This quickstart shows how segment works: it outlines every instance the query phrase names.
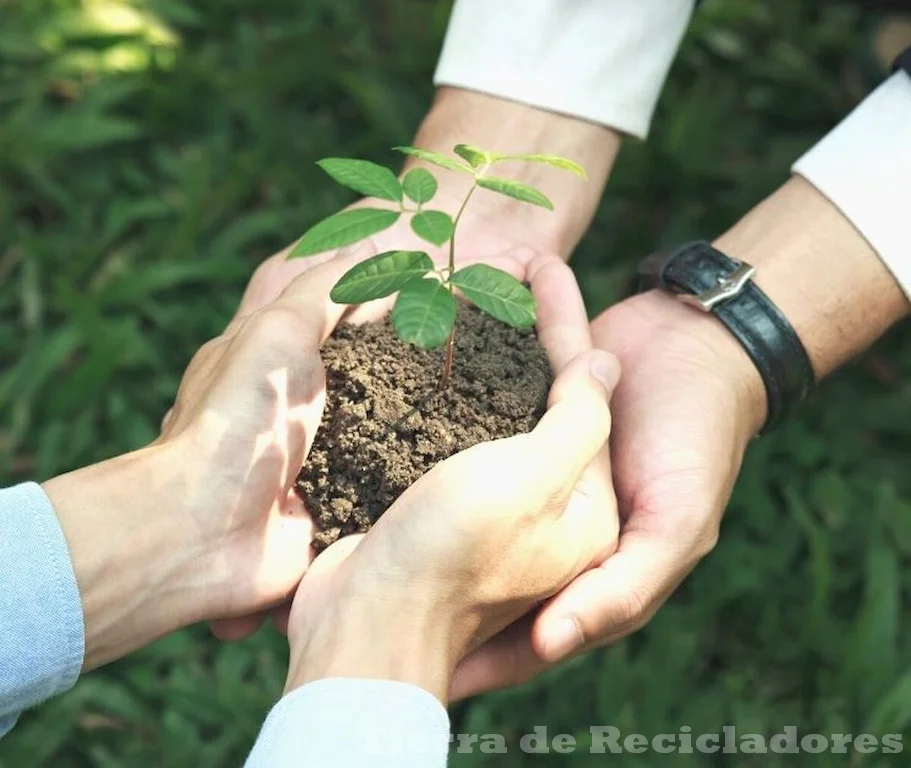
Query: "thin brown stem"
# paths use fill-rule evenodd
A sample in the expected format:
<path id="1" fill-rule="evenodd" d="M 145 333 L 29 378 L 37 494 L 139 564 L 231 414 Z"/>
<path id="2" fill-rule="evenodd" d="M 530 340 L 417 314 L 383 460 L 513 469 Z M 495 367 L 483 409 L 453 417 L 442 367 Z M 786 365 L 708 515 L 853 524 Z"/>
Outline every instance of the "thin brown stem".
<path id="1" fill-rule="evenodd" d="M 459 222 L 473 193 L 477 187 L 476 184 L 471 187 L 461 205 L 453 221 L 453 232 L 450 241 L 447 288 L 454 295 L 454 287 L 451 281 L 452 276 L 455 271 L 455 244 L 456 234 Z M 447 388 L 450 380 L 453 366 L 455 347 L 456 324 L 455 321 L 446 344 L 442 371 L 440 379 L 439 387 L 442 391 Z"/>
<path id="2" fill-rule="evenodd" d="M 439 384 L 439 390 L 446 390 L 450 380 L 453 366 L 455 345 L 455 323 L 445 346 L 443 366 Z"/>

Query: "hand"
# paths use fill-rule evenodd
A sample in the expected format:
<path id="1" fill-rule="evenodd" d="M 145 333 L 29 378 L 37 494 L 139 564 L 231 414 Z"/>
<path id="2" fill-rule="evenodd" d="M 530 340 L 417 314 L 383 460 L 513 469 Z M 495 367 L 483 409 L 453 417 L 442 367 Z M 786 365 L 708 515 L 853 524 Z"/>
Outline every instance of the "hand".
<path id="1" fill-rule="evenodd" d="M 513 627 L 464 663 L 455 676 L 454 692 L 457 697 L 520 682 L 568 655 L 611 642 L 643 626 L 717 540 L 720 523 L 746 447 L 765 421 L 766 393 L 755 366 L 729 331 L 713 316 L 697 313 L 666 294 L 655 291 L 627 300 L 608 310 L 592 324 L 596 345 L 616 353 L 625 372 L 614 398 L 613 470 L 623 524 L 617 552 L 596 569 L 582 575 L 534 618 L 533 624 Z M 722 251 L 757 267 L 756 282 L 790 320 L 808 352 L 818 379 L 864 349 L 911 309 L 901 289 L 872 248 L 835 205 L 803 179 L 795 176 L 716 241 Z"/>
<path id="2" fill-rule="evenodd" d="M 615 425 L 611 440 L 613 470 L 622 521 L 618 550 L 595 568 L 583 574 L 529 621 L 515 625 L 464 662 L 456 673 L 452 695 L 458 698 L 525 681 L 568 656 L 613 642 L 643 626 L 717 540 L 719 525 L 748 442 L 764 421 L 765 395 L 759 375 L 736 341 L 714 317 L 700 315 L 664 293 L 652 292 L 626 300 L 607 311 L 592 324 L 595 345 L 618 355 L 624 374 L 611 402 Z"/>
<path id="3" fill-rule="evenodd" d="M 291 488 L 321 419 L 324 395 L 324 376 L 318 349 L 345 309 L 328 300 L 329 288 L 357 260 L 357 255 L 326 262 L 292 283 L 276 301 L 233 322 L 223 335 L 206 344 L 192 360 L 160 438 L 148 448 L 50 480 L 45 484 L 69 545 L 83 601 L 86 626 L 86 668 L 99 665 L 186 623 L 206 618 L 238 615 L 284 601 L 294 590 L 308 564 L 312 524 Z"/>
<path id="4" fill-rule="evenodd" d="M 441 463 L 408 489 L 364 537 L 348 537 L 319 556 L 300 584 L 290 615 L 291 662 L 286 691 L 323 677 L 366 677 L 395 680 L 423 686 L 445 702 L 452 673 L 459 658 L 544 600 L 615 549 L 617 529 L 616 515 L 595 506 L 574 490 L 585 468 L 601 453 L 609 431 L 608 399 L 619 372 L 615 360 L 604 352 L 588 351 L 564 365 L 551 392 L 547 414 L 531 433 L 476 446 Z"/>
<path id="5" fill-rule="evenodd" d="M 533 252 L 526 248 L 520 248 L 489 258 L 485 261 L 527 281 L 538 303 L 537 335 L 548 354 L 552 370 L 560 371 L 576 356 L 592 350 L 591 336 L 581 295 L 573 273 L 561 260 L 553 256 L 532 256 Z M 613 522 L 615 539 L 618 526 L 614 511 L 616 506 L 610 473 L 610 458 L 607 443 L 582 475 L 577 490 L 577 495 Z M 266 618 L 266 614 L 260 613 L 213 622 L 212 630 L 220 638 L 226 640 L 239 639 L 257 630 Z M 358 308 L 347 318 L 373 319 L 389 310 L 391 302 L 379 301 Z M 270 612 L 274 624 L 282 631 L 286 631 L 288 618 L 288 605 Z"/>
<path id="6" fill-rule="evenodd" d="M 453 146 L 468 141 L 493 150 L 566 155 L 580 163 L 587 171 L 589 180 L 586 184 L 568 173 L 543 165 L 529 164 L 503 165 L 503 175 L 541 187 L 555 205 L 553 212 L 516 202 L 491 192 L 481 191 L 461 221 L 459 233 L 459 258 L 461 262 L 479 260 L 510 251 L 525 265 L 537 253 L 556 254 L 566 260 L 588 226 L 620 146 L 620 135 L 606 127 L 503 99 L 455 88 L 441 88 L 412 144 L 451 155 Z M 254 273 L 243 299 L 239 314 L 256 310 L 278 297 L 291 280 L 332 255 L 325 255 L 287 261 L 288 248 L 266 260 Z M 406 157 L 403 173 L 415 166 L 426 166 L 438 178 L 439 192 L 428 206 L 455 214 L 471 182 L 465 175 L 437 168 Z M 377 251 L 408 248 L 428 251 L 438 264 L 445 264 L 443 249 L 434 249 L 413 234 L 407 217 L 402 217 L 395 226 L 372 238 Z M 389 201 L 365 199 L 349 207 L 390 207 Z M 362 320 L 376 315 L 359 315 Z"/>

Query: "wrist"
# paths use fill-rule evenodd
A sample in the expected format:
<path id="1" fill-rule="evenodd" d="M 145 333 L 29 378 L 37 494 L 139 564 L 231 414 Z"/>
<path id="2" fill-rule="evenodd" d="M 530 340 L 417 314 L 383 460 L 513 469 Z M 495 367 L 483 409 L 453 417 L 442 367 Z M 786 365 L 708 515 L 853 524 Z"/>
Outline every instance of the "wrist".
<path id="1" fill-rule="evenodd" d="M 89 670 L 124 655 L 176 629 L 206 616 L 204 601 L 207 592 L 197 577 L 198 564 L 205 554 L 202 543 L 194 540 L 191 520 L 182 507 L 183 490 L 169 452 L 159 444 L 57 477 L 43 483 L 66 537 L 82 602 L 86 636 L 84 669 Z"/>
<path id="2" fill-rule="evenodd" d="M 624 357 L 628 354 L 638 354 L 642 351 L 654 352 L 654 346 L 659 343 L 665 355 L 680 359 L 680 377 L 691 376 L 708 398 L 721 399 L 730 404 L 729 412 L 735 414 L 740 442 L 744 445 L 761 430 L 767 415 L 767 397 L 764 384 L 757 368 L 735 336 L 713 315 L 704 313 L 684 304 L 672 294 L 659 289 L 654 289 L 631 298 L 605 313 L 604 318 L 618 310 L 635 313 L 635 322 L 629 322 L 630 327 L 642 327 L 644 332 L 625 350 L 609 349 L 620 356 L 622 367 L 627 367 Z M 598 338 L 600 318 L 594 322 L 593 333 Z M 625 324 L 624 318 L 612 318 L 613 325 Z"/>
<path id="3" fill-rule="evenodd" d="M 756 268 L 754 280 L 789 320 L 805 346 L 818 380 L 867 347 L 895 322 L 908 314 L 908 302 L 900 288 L 870 245 L 832 203 L 801 177 L 795 176 L 715 241 L 715 246 L 730 257 L 746 261 Z"/>
<path id="4" fill-rule="evenodd" d="M 452 649 L 451 633 L 445 617 L 437 616 L 432 608 L 421 609 L 422 602 L 405 595 L 398 601 L 390 596 L 335 595 L 328 603 L 321 601 L 321 611 L 309 610 L 306 616 L 295 616 L 289 635 L 291 653 L 285 693 L 320 679 L 343 677 L 387 680 L 415 685 L 429 691 L 445 705 L 448 701 L 448 690 L 458 658 Z"/>
<path id="5" fill-rule="evenodd" d="M 414 139 L 415 146 L 451 154 L 453 146 L 459 143 L 473 144 L 492 151 L 555 154 L 565 156 L 579 163 L 587 171 L 588 183 L 561 171 L 544 165 L 525 163 L 503 164 L 503 175 L 537 186 L 553 201 L 555 211 L 539 209 L 490 193 L 484 205 L 467 212 L 464 220 L 467 228 L 494 225 L 501 234 L 506 229 L 512 240 L 568 257 L 590 224 L 620 145 L 620 135 L 607 127 L 499 98 L 456 88 L 441 88 Z M 439 173 L 440 196 L 447 206 L 459 205 L 471 183 L 470 179 L 454 172 Z M 421 163 L 409 157 L 405 168 Z"/>

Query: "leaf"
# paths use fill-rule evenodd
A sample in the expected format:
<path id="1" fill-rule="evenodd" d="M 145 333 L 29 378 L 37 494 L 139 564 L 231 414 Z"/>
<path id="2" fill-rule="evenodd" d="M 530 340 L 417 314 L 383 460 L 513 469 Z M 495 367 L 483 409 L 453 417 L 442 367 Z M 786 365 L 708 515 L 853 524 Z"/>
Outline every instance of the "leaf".
<path id="1" fill-rule="evenodd" d="M 472 173 L 471 169 L 468 165 L 437 152 L 408 146 L 399 146 L 393 148 L 394 150 L 410 156 L 416 157 L 425 161 L 446 169 L 467 173 Z"/>
<path id="2" fill-rule="evenodd" d="M 411 279 L 421 277 L 433 269 L 433 262 L 426 253 L 418 251 L 391 251 L 376 255 L 357 264 L 342 276 L 331 290 L 330 296 L 333 301 L 340 304 L 359 304 L 388 296 L 399 290 Z"/>
<path id="3" fill-rule="evenodd" d="M 421 238 L 437 246 L 442 245 L 452 237 L 454 230 L 454 223 L 452 219 L 446 212 L 432 210 L 430 211 L 423 211 L 414 215 L 411 222 L 412 230 Z"/>
<path id="4" fill-rule="evenodd" d="M 399 338 L 406 342 L 424 349 L 437 348 L 445 342 L 451 332 L 457 313 L 457 301 L 448 288 L 435 279 L 418 278 L 410 280 L 401 290 L 392 312 L 392 321 Z"/>
<path id="5" fill-rule="evenodd" d="M 295 245 L 288 258 L 297 258 L 316 254 L 355 243 L 391 226 L 397 221 L 401 213 L 397 211 L 369 208 L 359 208 L 340 212 L 322 220 L 308 230 Z"/>
<path id="6" fill-rule="evenodd" d="M 451 277 L 451 281 L 470 300 L 479 308 L 496 319 L 517 328 L 531 327 L 535 324 L 537 304 L 533 295 L 523 284 L 511 275 L 503 271 L 484 264 L 474 264 L 456 271 Z"/>
<path id="7" fill-rule="evenodd" d="M 421 204 L 429 202 L 435 196 L 438 186 L 435 178 L 428 170 L 421 168 L 416 168 L 409 171 L 403 179 L 402 186 L 407 197 L 416 203 Z"/>
<path id="8" fill-rule="evenodd" d="M 476 169 L 491 162 L 493 158 L 489 153 L 475 146 L 463 144 L 459 144 L 455 146 L 453 151 L 469 163 L 471 167 Z"/>
<path id="9" fill-rule="evenodd" d="M 513 180 L 495 177 L 480 177 L 476 182 L 478 186 L 513 198 L 524 202 L 528 202 L 552 210 L 554 209 L 552 202 L 541 192 L 532 186 Z"/>
<path id="10" fill-rule="evenodd" d="M 543 163 L 572 173 L 584 180 L 588 180 L 587 174 L 582 166 L 571 160 L 559 156 L 539 154 L 521 154 L 523 155 L 503 156 L 495 156 L 492 162 L 499 162 L 509 160 Z"/>
<path id="11" fill-rule="evenodd" d="M 392 171 L 385 167 L 369 161 L 355 159 L 337 158 L 327 158 L 316 162 L 322 169 L 337 182 L 366 196 L 376 197 L 399 203 L 402 199 L 402 187 L 395 175 Z"/>

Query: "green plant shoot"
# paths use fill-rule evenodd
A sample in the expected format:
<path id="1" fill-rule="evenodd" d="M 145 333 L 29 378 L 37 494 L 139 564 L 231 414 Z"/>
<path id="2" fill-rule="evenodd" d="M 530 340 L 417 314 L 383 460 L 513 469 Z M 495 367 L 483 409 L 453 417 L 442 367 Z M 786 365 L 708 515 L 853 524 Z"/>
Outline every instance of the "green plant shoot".
<path id="1" fill-rule="evenodd" d="M 587 175 L 579 164 L 561 157 L 538 154 L 503 155 L 460 143 L 454 147 L 455 157 L 406 145 L 394 149 L 444 169 L 472 176 L 474 181 L 454 217 L 443 211 L 424 208 L 437 193 L 438 183 L 433 174 L 424 168 L 411 169 L 400 181 L 392 170 L 370 161 L 330 157 L 317 163 L 335 181 L 363 195 L 392 203 L 392 208 L 360 208 L 342 211 L 318 222 L 303 235 L 291 251 L 289 258 L 305 257 L 357 243 L 394 225 L 404 215 L 411 215 L 410 227 L 418 237 L 440 248 L 448 242 L 448 266 L 437 269 L 429 255 L 422 251 L 389 250 L 360 262 L 341 277 L 330 293 L 333 301 L 345 304 L 359 304 L 399 293 L 392 312 L 392 322 L 399 339 L 428 350 L 446 345 L 440 387 L 446 388 L 452 372 L 458 306 L 456 288 L 471 303 L 498 320 L 516 328 L 532 327 L 536 321 L 536 302 L 530 291 L 510 274 L 479 262 L 456 270 L 456 235 L 461 218 L 476 189 L 488 190 L 553 211 L 553 204 L 539 189 L 515 180 L 489 175 L 490 168 L 503 161 L 521 161 L 545 164 L 574 173 L 585 181 Z"/>

